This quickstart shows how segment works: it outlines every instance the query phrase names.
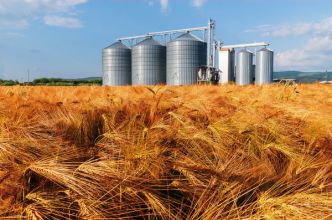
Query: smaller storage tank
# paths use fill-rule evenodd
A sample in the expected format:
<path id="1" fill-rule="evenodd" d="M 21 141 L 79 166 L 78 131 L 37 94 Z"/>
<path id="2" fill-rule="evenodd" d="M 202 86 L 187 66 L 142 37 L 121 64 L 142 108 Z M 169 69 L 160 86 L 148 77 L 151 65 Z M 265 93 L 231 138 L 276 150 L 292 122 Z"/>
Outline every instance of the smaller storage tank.
<path id="1" fill-rule="evenodd" d="M 152 38 L 147 38 L 133 47 L 132 50 L 132 85 L 154 85 L 166 82 L 166 47 L 161 45 L 161 44 Z"/>
<path id="2" fill-rule="evenodd" d="M 259 50 L 256 55 L 256 62 L 255 81 L 256 85 L 258 85 L 269 84 L 273 82 L 273 59 L 274 55 L 273 51 L 266 48 L 262 48 L 264 49 Z"/>
<path id="3" fill-rule="evenodd" d="M 253 53 L 249 51 L 246 49 L 245 49 L 238 52 L 236 62 L 236 84 L 243 86 L 246 85 L 253 83 Z"/>
<path id="4" fill-rule="evenodd" d="M 219 51 L 219 62 L 220 78 L 219 83 L 222 84 L 226 84 L 232 82 L 234 82 L 235 79 L 234 70 L 235 52 L 234 49 L 225 48 L 221 48 Z"/>
<path id="5" fill-rule="evenodd" d="M 112 86 L 131 85 L 131 49 L 119 41 L 111 45 L 103 50 L 103 85 Z"/>

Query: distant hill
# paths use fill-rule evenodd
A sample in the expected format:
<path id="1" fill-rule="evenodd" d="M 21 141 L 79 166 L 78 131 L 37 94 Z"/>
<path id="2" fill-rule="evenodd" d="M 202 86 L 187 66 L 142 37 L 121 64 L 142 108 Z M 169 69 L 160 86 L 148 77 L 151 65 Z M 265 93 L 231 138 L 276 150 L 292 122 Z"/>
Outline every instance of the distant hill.
<path id="1" fill-rule="evenodd" d="M 298 82 L 307 83 L 311 83 L 319 81 L 325 81 L 326 79 L 326 72 L 309 72 L 291 71 L 284 71 L 282 72 L 275 72 L 274 75 L 274 79 L 282 79 L 289 78 L 298 80 L 296 81 Z M 332 80 L 332 72 L 328 72 L 328 80 Z"/>

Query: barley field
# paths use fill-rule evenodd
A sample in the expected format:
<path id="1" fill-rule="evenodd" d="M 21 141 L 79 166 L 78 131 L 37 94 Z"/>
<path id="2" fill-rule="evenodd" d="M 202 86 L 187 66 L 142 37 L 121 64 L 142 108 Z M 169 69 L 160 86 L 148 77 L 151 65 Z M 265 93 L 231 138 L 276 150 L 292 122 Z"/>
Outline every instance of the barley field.
<path id="1" fill-rule="evenodd" d="M 0 87 L 0 219 L 185 219 L 189 220 L 212 219 L 269 219 L 299 219 L 303 220 L 332 219 L 332 86 L 315 84 L 293 86 L 283 85 L 238 87 L 234 85 L 220 87 L 206 86 L 176 87 L 159 86 L 155 87 L 120 87 L 116 88 L 94 87 Z"/>

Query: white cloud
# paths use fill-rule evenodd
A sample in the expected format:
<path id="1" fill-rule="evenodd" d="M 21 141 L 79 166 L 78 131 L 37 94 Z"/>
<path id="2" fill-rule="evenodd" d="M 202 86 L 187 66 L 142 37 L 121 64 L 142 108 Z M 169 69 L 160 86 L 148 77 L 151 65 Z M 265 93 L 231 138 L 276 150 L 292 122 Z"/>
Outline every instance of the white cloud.
<path id="1" fill-rule="evenodd" d="M 75 18 L 66 17 L 56 16 L 45 16 L 44 18 L 44 22 L 46 25 L 53 26 L 63 27 L 70 28 L 79 28 L 82 26 L 81 21 Z"/>
<path id="2" fill-rule="evenodd" d="M 325 68 L 332 69 L 332 64 L 331 60 L 332 54 L 332 36 L 316 36 L 309 39 L 304 47 L 300 49 L 292 49 L 284 51 L 277 53 L 276 58 L 276 67 L 280 70 L 287 70 L 291 69 L 302 70 L 324 70 Z"/>
<path id="3" fill-rule="evenodd" d="M 298 36 L 312 34 L 321 34 L 332 33 L 332 16 L 317 22 L 304 22 L 293 24 L 286 24 L 271 26 L 273 25 L 261 25 L 256 27 L 252 29 L 246 30 L 246 32 L 259 32 L 264 36 L 281 37 Z"/>
<path id="4" fill-rule="evenodd" d="M 88 0 L 0 0 L 0 21 L 7 21 L 5 22 L 0 22 L 0 27 L 6 27 L 11 26 L 15 28 L 23 27 L 28 25 L 32 21 L 37 20 L 41 20 L 45 21 L 46 20 L 41 18 L 49 16 L 61 16 L 68 17 L 68 15 L 73 16 L 70 20 L 75 20 L 75 8 L 77 6 L 88 2 Z M 14 25 L 9 25 L 12 23 Z"/>
<path id="5" fill-rule="evenodd" d="M 169 9 L 170 4 L 170 0 L 146 0 L 146 2 L 149 6 L 153 6 L 155 2 L 156 2 L 160 1 L 159 2 L 162 12 L 167 12 Z M 189 0 L 192 2 L 192 6 L 198 8 L 202 7 L 207 1 L 208 0 Z"/>
<path id="6" fill-rule="evenodd" d="M 76 6 L 87 2 L 87 0 L 22 0 L 20 2 L 25 5 L 32 9 L 36 10 L 41 9 L 46 10 L 50 12 L 67 12 L 74 8 Z M 18 0 L 13 0 L 16 1 Z"/>
<path id="7" fill-rule="evenodd" d="M 305 42 L 303 47 L 299 48 L 293 48 L 276 53 L 275 63 L 276 61 L 276 69 L 281 70 L 287 70 L 291 69 L 298 70 L 305 70 L 309 71 L 324 70 L 325 68 L 332 69 L 332 17 L 327 17 L 327 18 L 314 22 L 300 22 L 293 24 L 272 25 L 266 24 L 258 26 L 252 29 L 247 30 L 244 32 L 255 32 L 260 33 L 263 37 L 268 38 L 274 37 L 276 41 L 279 38 L 288 38 L 290 46 L 293 40 L 296 41 L 301 37 Z"/>
<path id="8" fill-rule="evenodd" d="M 24 19 L 5 19 L 5 18 L 0 20 L 0 27 L 15 28 L 23 28 L 27 26 L 28 26 L 28 22 Z"/>
<path id="9" fill-rule="evenodd" d="M 199 8 L 203 6 L 207 1 L 208 0 L 193 0 L 193 6 L 197 8 Z"/>
<path id="10" fill-rule="evenodd" d="M 69 12 L 75 8 L 75 6 L 86 3 L 89 0 L 0 0 L 0 15 L 15 15 L 20 16 L 43 11 L 46 13 Z"/>
<path id="11" fill-rule="evenodd" d="M 310 39 L 307 43 L 305 47 L 306 50 L 316 52 L 316 51 L 327 52 L 331 52 L 332 50 L 332 37 L 328 35 L 329 36 L 317 36 Z"/>
<path id="12" fill-rule="evenodd" d="M 169 4 L 169 0 L 160 0 L 160 3 L 162 11 L 165 12 L 168 10 Z"/>

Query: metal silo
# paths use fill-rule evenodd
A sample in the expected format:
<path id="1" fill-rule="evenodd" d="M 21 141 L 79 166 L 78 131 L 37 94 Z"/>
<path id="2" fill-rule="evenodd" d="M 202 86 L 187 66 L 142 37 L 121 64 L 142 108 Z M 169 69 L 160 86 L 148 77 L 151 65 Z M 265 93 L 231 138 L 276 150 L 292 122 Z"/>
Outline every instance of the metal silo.
<path id="1" fill-rule="evenodd" d="M 257 85 L 268 84 L 272 83 L 273 81 L 273 55 L 274 57 L 273 51 L 272 51 L 268 49 L 264 48 L 260 50 L 259 50 L 256 55 L 256 65 L 255 80 Z"/>
<path id="2" fill-rule="evenodd" d="M 206 65 L 207 61 L 207 44 L 195 37 L 189 33 L 187 33 L 180 36 L 173 41 L 169 42 L 167 45 L 167 85 L 189 85 L 197 83 L 197 77 L 198 67 L 201 66 Z"/>
<path id="3" fill-rule="evenodd" d="M 131 49 L 126 46 L 120 41 L 111 45 L 103 50 L 103 85 L 113 86 L 124 85 L 131 85 Z"/>
<path id="4" fill-rule="evenodd" d="M 236 83 L 241 86 L 251 84 L 253 81 L 253 53 L 245 49 L 238 52 L 237 56 L 236 65 Z"/>
<path id="5" fill-rule="evenodd" d="M 132 85 L 155 85 L 161 83 L 166 83 L 166 47 L 161 45 L 161 44 L 152 38 L 147 38 L 133 47 L 132 50 Z"/>

